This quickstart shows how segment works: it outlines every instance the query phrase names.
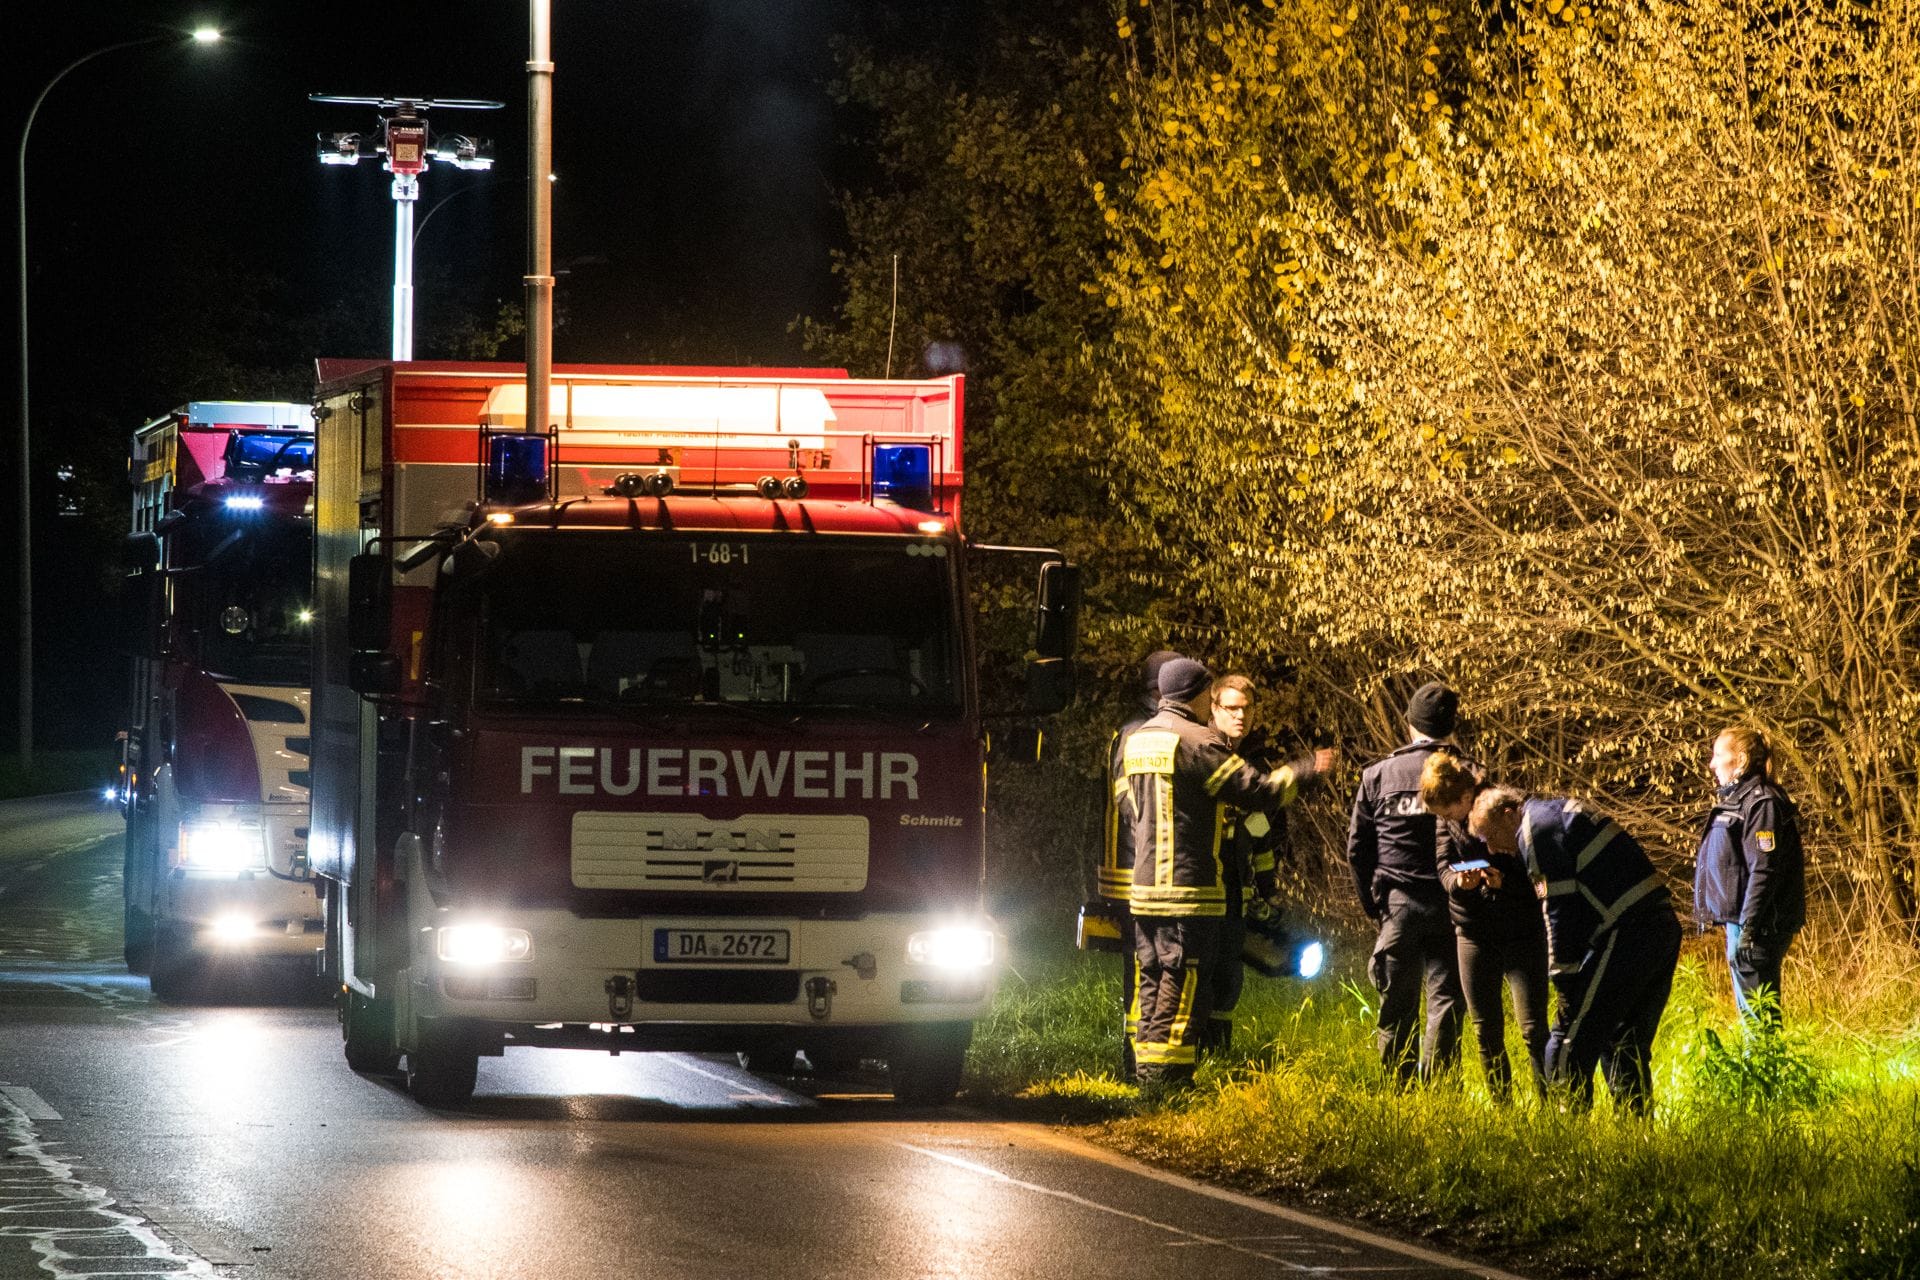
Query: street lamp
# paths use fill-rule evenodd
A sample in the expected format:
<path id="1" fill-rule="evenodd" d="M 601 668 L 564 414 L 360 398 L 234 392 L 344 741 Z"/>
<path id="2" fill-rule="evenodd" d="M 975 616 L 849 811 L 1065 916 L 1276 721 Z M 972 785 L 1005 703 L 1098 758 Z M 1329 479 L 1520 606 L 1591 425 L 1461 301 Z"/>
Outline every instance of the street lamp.
<path id="1" fill-rule="evenodd" d="M 463 110 L 497 110 L 505 104 L 486 100 L 356 97 L 310 93 L 310 101 L 374 106 L 382 110 L 378 135 L 365 135 L 355 132 L 323 132 L 318 135 L 317 158 L 325 165 L 355 165 L 364 157 L 385 155 L 384 168 L 393 175 L 390 192 L 395 205 L 393 306 L 391 351 L 393 360 L 412 360 L 414 208 L 419 196 L 419 178 L 433 158 L 467 170 L 488 170 L 493 164 L 491 140 L 459 134 L 429 132 L 424 114 L 431 108 Z"/>
<path id="2" fill-rule="evenodd" d="M 19 651 L 18 733 L 20 762 L 23 772 L 31 767 L 33 747 L 33 678 L 31 522 L 31 429 L 30 425 L 27 176 L 28 142 L 40 107 L 54 87 L 71 72 L 98 57 L 123 49 L 173 40 L 171 35 L 155 35 L 117 42 L 96 49 L 70 62 L 50 79 L 34 98 L 19 140 L 17 167 L 19 391 L 18 433 L 20 458 L 17 480 Z M 193 30 L 190 40 L 203 46 L 219 42 L 222 33 L 210 26 Z"/>

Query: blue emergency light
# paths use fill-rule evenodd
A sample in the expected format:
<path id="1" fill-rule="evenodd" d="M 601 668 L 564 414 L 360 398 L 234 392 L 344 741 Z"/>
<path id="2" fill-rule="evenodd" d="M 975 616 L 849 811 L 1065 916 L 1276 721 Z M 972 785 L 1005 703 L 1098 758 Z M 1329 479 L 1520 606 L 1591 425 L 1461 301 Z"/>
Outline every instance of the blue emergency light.
<path id="1" fill-rule="evenodd" d="M 258 511 L 263 509 L 265 505 L 264 496 L 257 494 L 233 494 L 224 498 L 224 507 L 231 511 Z"/>
<path id="2" fill-rule="evenodd" d="M 487 436 L 485 494 L 486 502 L 510 506 L 543 500 L 547 495 L 548 469 L 548 439 L 542 435 L 511 433 L 494 433 Z"/>
<path id="3" fill-rule="evenodd" d="M 872 452 L 872 492 L 875 500 L 887 500 L 911 509 L 929 511 L 933 509 L 931 446 L 920 444 L 874 445 Z"/>

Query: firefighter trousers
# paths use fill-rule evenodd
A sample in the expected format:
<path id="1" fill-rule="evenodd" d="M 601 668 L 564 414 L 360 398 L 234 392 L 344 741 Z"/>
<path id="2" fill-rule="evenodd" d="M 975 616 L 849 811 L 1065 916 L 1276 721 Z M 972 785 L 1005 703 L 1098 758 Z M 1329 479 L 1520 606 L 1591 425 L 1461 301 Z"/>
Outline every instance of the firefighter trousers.
<path id="1" fill-rule="evenodd" d="M 1222 923 L 1219 917 L 1134 917 L 1138 963 L 1139 1022 L 1134 1045 L 1137 1080 L 1182 1083 L 1192 1079 L 1200 1040 L 1209 1018 L 1211 970 L 1217 957 L 1218 936 Z"/>
<path id="2" fill-rule="evenodd" d="M 1134 1043 L 1137 1033 L 1140 1013 L 1138 994 L 1139 959 L 1136 948 L 1137 931 L 1132 915 L 1128 914 L 1123 917 L 1120 928 L 1121 946 L 1119 958 L 1122 970 L 1121 981 L 1122 1039 L 1120 1080 L 1131 1079 L 1135 1073 Z"/>

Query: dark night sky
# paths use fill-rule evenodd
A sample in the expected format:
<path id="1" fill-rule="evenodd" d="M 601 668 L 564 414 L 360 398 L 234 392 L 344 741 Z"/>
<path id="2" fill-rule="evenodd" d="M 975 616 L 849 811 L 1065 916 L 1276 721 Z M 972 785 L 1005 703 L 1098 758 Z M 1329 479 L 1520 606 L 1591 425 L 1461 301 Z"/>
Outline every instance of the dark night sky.
<path id="1" fill-rule="evenodd" d="M 159 45 L 111 53 L 68 76 L 50 97 L 33 132 L 29 182 L 36 331 L 84 344 L 88 311 L 74 295 L 136 307 L 159 256 L 204 248 L 297 285 L 295 304 L 318 306 L 348 294 L 343 276 L 387 278 L 392 214 L 384 175 L 366 161 L 354 169 L 323 169 L 312 156 L 315 130 L 370 127 L 372 110 L 308 103 L 307 92 L 497 98 L 505 111 L 434 117 L 434 124 L 493 135 L 499 164 L 486 176 L 437 167 L 423 178 L 422 215 L 441 197 L 480 184 L 435 214 L 418 246 L 420 281 L 455 271 L 470 298 L 518 297 L 524 260 L 526 7 L 515 0 L 424 5 L 228 0 L 106 4 L 81 0 L 32 16 L 9 82 L 16 130 L 28 96 L 73 55 L 113 40 L 210 19 L 229 34 L 221 46 Z M 827 271 L 834 128 L 822 82 L 831 71 L 827 39 L 850 20 L 844 0 L 566 0 L 555 5 L 555 255 L 570 323 L 556 341 L 560 359 L 638 359 L 692 325 L 751 359 L 790 360 L 797 354 L 788 321 L 832 305 Z M 436 297 L 422 290 L 419 328 L 431 328 Z"/>
<path id="2" fill-rule="evenodd" d="M 32 96 L 73 57 L 117 40 L 178 31 L 181 39 L 109 53 L 68 75 L 49 96 L 33 129 L 28 165 L 36 487 L 58 454 L 114 486 L 127 434 L 142 420 L 187 400 L 233 394 L 168 371 L 171 354 L 193 344 L 300 377 L 314 355 L 386 354 L 393 210 L 378 163 L 323 168 L 313 156 L 317 130 L 371 128 L 373 109 L 308 103 L 308 93 L 494 98 L 509 105 L 499 112 L 431 117 L 432 124 L 494 137 L 496 169 L 480 176 L 437 165 L 423 177 L 422 215 L 450 193 L 482 184 L 434 213 L 417 242 L 417 355 L 436 356 L 429 336 L 455 308 L 491 315 L 497 301 L 521 298 L 525 251 L 527 13 L 524 0 L 373 4 L 355 0 L 69 0 L 8 15 L 11 63 L 0 101 L 15 146 Z M 831 194 L 848 179 L 828 90 L 831 38 L 890 12 L 880 0 L 557 0 L 554 7 L 555 264 L 561 275 L 557 360 L 804 363 L 791 320 L 830 312 L 836 299 L 827 256 L 839 230 Z M 42 741 L 92 742 L 119 698 L 117 663 L 98 658 L 102 548 L 65 523 L 43 519 L 37 559 Z M 296 322 L 333 310 L 327 352 L 302 348 Z M 10 347 L 3 455 L 12 466 L 16 389 Z M 227 39 L 208 49 L 183 39 L 199 21 L 221 26 Z M 924 33 L 918 7 L 897 26 Z"/>

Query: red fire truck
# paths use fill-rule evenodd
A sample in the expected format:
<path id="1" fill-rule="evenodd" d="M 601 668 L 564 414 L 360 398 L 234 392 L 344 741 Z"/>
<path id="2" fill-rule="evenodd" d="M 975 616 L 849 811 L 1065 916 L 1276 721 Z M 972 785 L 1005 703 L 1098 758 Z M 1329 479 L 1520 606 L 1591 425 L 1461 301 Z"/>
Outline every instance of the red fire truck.
<path id="1" fill-rule="evenodd" d="M 885 1058 L 899 1099 L 942 1104 L 957 1090 L 972 1023 L 990 1002 L 1006 943 L 983 909 L 985 748 L 968 593 L 970 547 L 960 531 L 962 379 L 869 382 L 822 370 L 561 368 L 553 375 L 550 431 L 528 434 L 521 370 L 503 365 L 322 362 L 318 403 L 314 865 L 327 900 L 327 975 L 339 982 L 346 1057 L 357 1071 L 404 1071 L 410 1092 L 427 1104 L 459 1103 L 475 1090 L 477 1059 L 519 1046 L 738 1051 L 773 1065 L 804 1051 L 817 1066 Z M 1043 714 L 1068 700 L 1077 572 L 1058 553 L 1038 549 L 1040 628 L 1027 674 L 1027 710 Z"/>
<path id="2" fill-rule="evenodd" d="M 176 999 L 213 956 L 311 958 L 321 939 L 322 916 L 307 869 L 309 655 L 313 456 L 312 412 L 302 403 L 196 401 L 144 425 L 133 436 L 130 463 L 133 504 L 127 551 L 126 637 L 133 655 L 120 796 L 126 822 L 124 878 L 125 955 L 130 971 L 148 973 L 155 994 Z"/>

